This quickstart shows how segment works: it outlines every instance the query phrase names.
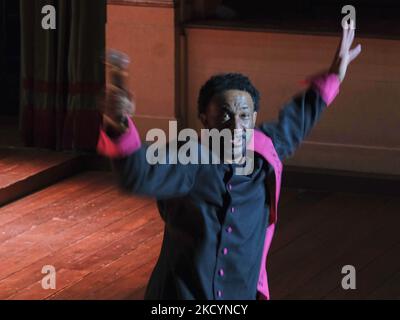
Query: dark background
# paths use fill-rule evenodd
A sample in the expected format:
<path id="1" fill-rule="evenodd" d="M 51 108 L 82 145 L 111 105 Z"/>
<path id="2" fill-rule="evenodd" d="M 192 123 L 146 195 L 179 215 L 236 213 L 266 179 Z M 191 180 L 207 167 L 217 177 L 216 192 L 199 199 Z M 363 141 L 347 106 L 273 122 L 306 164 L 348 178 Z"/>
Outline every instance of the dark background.
<path id="1" fill-rule="evenodd" d="M 1 96 L 0 115 L 18 115 L 19 96 L 20 54 L 20 25 L 19 0 L 0 0 L 0 80 Z"/>

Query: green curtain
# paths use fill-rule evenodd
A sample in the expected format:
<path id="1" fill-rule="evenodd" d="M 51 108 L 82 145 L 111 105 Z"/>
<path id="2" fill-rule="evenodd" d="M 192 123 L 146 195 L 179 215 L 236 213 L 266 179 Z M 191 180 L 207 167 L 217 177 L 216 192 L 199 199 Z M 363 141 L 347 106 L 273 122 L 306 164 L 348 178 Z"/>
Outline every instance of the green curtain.
<path id="1" fill-rule="evenodd" d="M 104 87 L 104 67 L 102 61 L 105 45 L 106 0 L 21 0 L 21 81 L 20 126 L 24 141 L 26 146 L 59 150 L 95 150 L 100 119 L 97 109 L 97 100 Z M 56 30 L 46 30 L 42 28 L 42 20 L 44 16 L 41 9 L 46 5 L 53 5 L 56 10 Z"/>

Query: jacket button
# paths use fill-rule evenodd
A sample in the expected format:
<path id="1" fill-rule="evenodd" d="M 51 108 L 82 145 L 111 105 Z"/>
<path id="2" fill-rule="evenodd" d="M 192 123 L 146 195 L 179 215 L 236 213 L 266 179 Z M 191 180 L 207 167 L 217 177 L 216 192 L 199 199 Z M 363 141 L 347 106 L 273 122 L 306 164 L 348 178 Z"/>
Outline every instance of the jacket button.
<path id="1" fill-rule="evenodd" d="M 233 207 L 231 207 L 231 212 L 234 213 L 235 212 L 235 208 Z"/>
<path id="2" fill-rule="evenodd" d="M 221 268 L 219 271 L 219 275 L 222 276 L 224 275 L 224 270 Z"/>
<path id="3" fill-rule="evenodd" d="M 219 290 L 217 292 L 218 297 L 221 297 L 222 296 L 222 292 L 223 291 Z"/>
<path id="4" fill-rule="evenodd" d="M 228 251 L 228 249 L 226 248 L 223 249 L 223 254 L 226 255 L 227 255 Z"/>
<path id="5" fill-rule="evenodd" d="M 230 233 L 232 232 L 232 227 L 229 226 L 227 229 L 227 232 Z"/>
<path id="6" fill-rule="evenodd" d="M 232 185 L 230 184 L 228 184 L 228 189 L 231 190 L 232 190 Z"/>

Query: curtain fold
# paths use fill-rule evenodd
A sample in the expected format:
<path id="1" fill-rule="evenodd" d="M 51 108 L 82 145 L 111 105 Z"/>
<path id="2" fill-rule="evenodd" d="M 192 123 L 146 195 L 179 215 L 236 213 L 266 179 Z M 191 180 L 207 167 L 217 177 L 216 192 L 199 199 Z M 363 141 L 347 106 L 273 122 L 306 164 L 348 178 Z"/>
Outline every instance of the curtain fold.
<path id="1" fill-rule="evenodd" d="M 104 55 L 105 37 L 106 0 L 21 0 L 21 83 L 20 126 L 25 145 L 30 147 L 47 148 L 58 150 L 95 150 L 97 140 L 100 118 L 97 108 L 97 99 L 104 87 L 104 67 L 102 61 Z M 42 30 L 42 7 L 46 5 L 53 5 L 56 9 L 56 30 Z"/>

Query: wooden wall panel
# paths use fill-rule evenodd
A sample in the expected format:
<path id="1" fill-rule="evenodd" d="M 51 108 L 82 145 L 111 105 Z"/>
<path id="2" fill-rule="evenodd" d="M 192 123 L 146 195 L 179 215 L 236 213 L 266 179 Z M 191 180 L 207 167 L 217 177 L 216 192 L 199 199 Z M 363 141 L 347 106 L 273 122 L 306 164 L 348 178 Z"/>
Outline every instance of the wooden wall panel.
<path id="1" fill-rule="evenodd" d="M 176 112 L 175 73 L 175 15 L 173 7 L 138 6 L 132 6 L 113 4 L 108 4 L 106 44 L 107 48 L 114 48 L 128 53 L 132 60 L 130 67 L 130 88 L 134 94 L 137 107 L 136 118 L 142 137 L 148 129 L 155 127 L 168 127 L 168 120 L 175 119 Z"/>

